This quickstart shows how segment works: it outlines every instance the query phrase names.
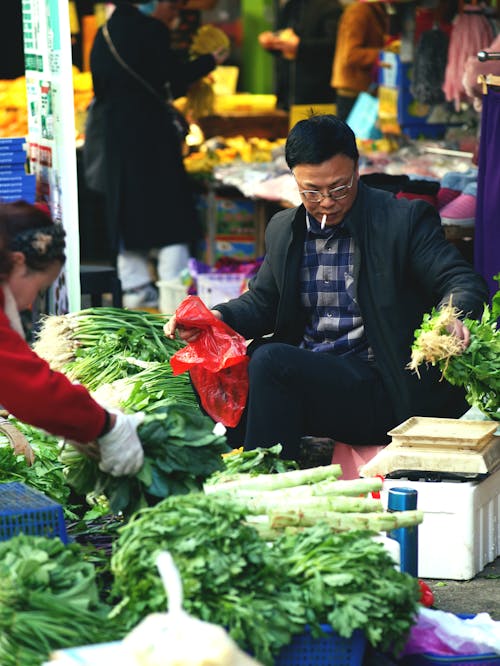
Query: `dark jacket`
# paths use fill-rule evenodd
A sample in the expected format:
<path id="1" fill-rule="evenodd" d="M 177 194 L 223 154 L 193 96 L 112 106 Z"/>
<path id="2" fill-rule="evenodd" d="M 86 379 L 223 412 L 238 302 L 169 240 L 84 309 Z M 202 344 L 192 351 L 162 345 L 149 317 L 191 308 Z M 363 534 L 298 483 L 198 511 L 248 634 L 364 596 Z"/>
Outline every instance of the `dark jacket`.
<path id="1" fill-rule="evenodd" d="M 293 104 L 334 103 L 334 92 L 331 87 L 330 80 L 338 22 L 343 9 L 337 0 L 289 0 L 283 8 L 278 18 L 277 29 L 292 27 L 300 38 L 296 60 L 289 60 L 277 55 L 277 83 L 276 87 L 279 107 L 287 109 Z"/>
<path id="2" fill-rule="evenodd" d="M 194 241 L 200 232 L 187 177 L 183 164 L 180 145 L 167 106 L 132 77 L 114 58 L 100 30 L 96 36 L 91 54 L 91 68 L 97 104 L 106 105 L 107 207 L 112 244 L 115 250 L 120 236 L 126 249 L 138 250 Z M 184 94 L 188 85 L 214 69 L 215 61 L 212 55 L 203 56 L 188 63 L 183 63 L 171 49 L 169 31 L 159 20 L 143 14 L 134 6 L 124 3 L 117 6 L 108 23 L 108 31 L 117 51 L 124 61 L 153 87 L 161 97 L 166 98 L 165 86 L 168 82 L 175 97 Z"/>
<path id="3" fill-rule="evenodd" d="M 478 318 L 488 297 L 484 281 L 462 257 L 456 248 L 445 239 L 437 212 L 428 204 L 419 200 L 396 199 L 390 193 L 370 188 L 360 183 L 358 195 L 344 222 L 356 241 L 355 272 L 355 288 L 368 339 L 375 355 L 375 360 L 391 398 L 398 424 L 413 415 L 426 416 L 456 417 L 468 410 L 463 391 L 440 380 L 440 372 L 435 368 L 422 369 L 421 379 L 407 370 L 415 329 L 420 326 L 424 313 L 446 302 L 453 294 L 453 304 L 463 312 Z M 270 221 L 266 231 L 266 255 L 262 266 L 245 294 L 216 308 L 221 311 L 224 321 L 248 339 L 273 333 L 272 340 L 296 344 L 301 341 L 304 328 L 304 318 L 299 295 L 299 273 L 305 235 L 305 208 L 302 206 L 277 213 Z"/>

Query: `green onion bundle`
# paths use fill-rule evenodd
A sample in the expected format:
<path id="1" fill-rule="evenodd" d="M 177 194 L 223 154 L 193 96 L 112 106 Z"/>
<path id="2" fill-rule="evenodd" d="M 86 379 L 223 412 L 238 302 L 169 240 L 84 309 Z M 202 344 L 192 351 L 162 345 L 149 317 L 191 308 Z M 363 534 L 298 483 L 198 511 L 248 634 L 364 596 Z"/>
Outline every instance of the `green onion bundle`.
<path id="1" fill-rule="evenodd" d="M 83 383 L 90 389 L 118 378 L 137 371 L 127 358 L 132 358 L 147 362 L 168 360 L 184 343 L 164 337 L 163 328 L 167 320 L 166 315 L 115 308 L 102 308 L 87 309 L 61 316 L 50 316 L 45 318 L 34 346 L 34 351 L 49 362 L 53 369 L 67 372 L 73 378 Z M 106 369 L 110 366 L 121 366 L 115 371 Z M 92 360 L 87 362 L 83 361 L 88 357 Z"/>

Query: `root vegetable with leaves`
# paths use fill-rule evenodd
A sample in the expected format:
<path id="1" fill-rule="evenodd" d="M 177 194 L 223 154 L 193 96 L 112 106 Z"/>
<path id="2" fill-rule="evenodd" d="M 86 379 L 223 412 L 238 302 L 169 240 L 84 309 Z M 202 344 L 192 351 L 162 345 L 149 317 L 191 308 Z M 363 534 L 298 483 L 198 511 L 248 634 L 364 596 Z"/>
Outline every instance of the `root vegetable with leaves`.
<path id="1" fill-rule="evenodd" d="M 411 359 L 408 368 L 418 373 L 418 368 L 423 364 L 431 364 L 439 367 L 444 378 L 452 385 L 464 387 L 467 402 L 478 409 L 491 419 L 500 421 L 500 331 L 497 326 L 500 315 L 500 290 L 494 295 L 491 308 L 486 305 L 479 321 L 467 318 L 463 319 L 461 330 L 468 330 L 467 338 L 461 337 L 456 325 L 461 313 L 450 303 L 439 311 L 435 310 L 425 315 L 421 327 L 416 330 Z M 500 274 L 494 278 L 500 281 Z"/>

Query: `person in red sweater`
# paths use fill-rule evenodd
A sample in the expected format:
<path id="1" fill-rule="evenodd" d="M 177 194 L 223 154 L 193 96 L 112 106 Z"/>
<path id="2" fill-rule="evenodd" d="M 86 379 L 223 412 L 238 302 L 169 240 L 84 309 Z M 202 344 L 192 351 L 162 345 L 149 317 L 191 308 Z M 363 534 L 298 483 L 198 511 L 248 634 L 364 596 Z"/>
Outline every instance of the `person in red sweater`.
<path id="1" fill-rule="evenodd" d="M 55 224 L 47 213 L 39 207 L 21 201 L 0 206 L 0 405 L 19 420 L 82 445 L 81 450 L 89 455 L 96 454 L 96 441 L 101 470 L 116 476 L 136 473 L 143 464 L 143 450 L 136 431 L 143 415 L 126 415 L 118 411 L 106 410 L 93 399 L 85 387 L 73 384 L 64 374 L 52 370 L 47 362 L 38 356 L 26 342 L 19 312 L 30 307 L 38 293 L 49 287 L 57 277 L 65 261 L 65 232 L 61 225 Z"/>

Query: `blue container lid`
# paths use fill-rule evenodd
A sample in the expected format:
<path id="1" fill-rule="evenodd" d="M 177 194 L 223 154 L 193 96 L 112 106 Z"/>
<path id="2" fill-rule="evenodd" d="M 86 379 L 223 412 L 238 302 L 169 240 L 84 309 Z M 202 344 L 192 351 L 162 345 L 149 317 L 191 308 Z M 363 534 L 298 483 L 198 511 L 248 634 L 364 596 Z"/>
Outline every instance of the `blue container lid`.
<path id="1" fill-rule="evenodd" d="M 401 487 L 394 487 L 389 489 L 388 494 L 388 511 L 399 511 L 412 510 L 417 508 L 417 491 L 411 488 Z"/>

